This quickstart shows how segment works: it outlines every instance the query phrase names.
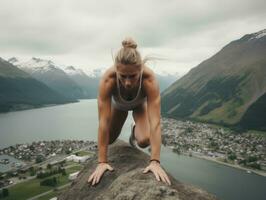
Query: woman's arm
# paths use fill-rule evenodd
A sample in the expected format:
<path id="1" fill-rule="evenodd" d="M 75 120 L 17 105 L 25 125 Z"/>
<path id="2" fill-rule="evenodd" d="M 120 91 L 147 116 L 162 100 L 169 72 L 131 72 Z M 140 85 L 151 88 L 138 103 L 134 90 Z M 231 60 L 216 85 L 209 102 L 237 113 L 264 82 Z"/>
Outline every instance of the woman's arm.
<path id="1" fill-rule="evenodd" d="M 160 160 L 160 155 L 161 139 L 161 135 L 160 114 L 160 97 L 159 86 L 157 80 L 152 76 L 151 78 L 146 81 L 146 85 L 147 103 L 147 107 L 148 115 L 150 126 L 150 133 L 151 155 L 151 159 L 155 159 Z"/>
<path id="2" fill-rule="evenodd" d="M 99 87 L 98 104 L 98 116 L 99 120 L 98 137 L 98 163 L 97 167 L 93 173 L 92 173 L 87 181 L 93 185 L 97 184 L 100 180 L 105 171 L 108 170 L 113 171 L 113 169 L 108 162 L 107 155 L 108 146 L 109 142 L 109 130 L 111 114 L 111 95 L 112 87 L 113 83 L 112 78 L 108 78 L 106 74 L 105 74 L 101 80 L 100 83 Z"/>
<path id="3" fill-rule="evenodd" d="M 159 85 L 157 81 L 153 72 L 151 72 L 151 75 L 145 80 L 144 85 L 147 97 L 147 107 L 148 115 L 150 126 L 150 133 L 151 155 L 151 160 L 153 159 L 158 160 L 160 161 L 160 157 L 161 137 L 160 112 L 160 94 Z M 152 171 L 158 181 L 162 181 L 169 184 L 170 185 L 171 183 L 168 176 L 157 161 L 151 161 L 149 165 L 149 166 L 145 168 L 143 172 L 146 173 L 149 171 Z"/>
<path id="4" fill-rule="evenodd" d="M 109 129 L 111 117 L 111 95 L 109 91 L 107 90 L 110 90 L 108 80 L 105 80 L 105 79 L 100 81 L 99 91 L 98 100 L 98 115 L 99 119 L 98 136 L 98 162 L 107 162 L 107 150 L 109 142 Z"/>

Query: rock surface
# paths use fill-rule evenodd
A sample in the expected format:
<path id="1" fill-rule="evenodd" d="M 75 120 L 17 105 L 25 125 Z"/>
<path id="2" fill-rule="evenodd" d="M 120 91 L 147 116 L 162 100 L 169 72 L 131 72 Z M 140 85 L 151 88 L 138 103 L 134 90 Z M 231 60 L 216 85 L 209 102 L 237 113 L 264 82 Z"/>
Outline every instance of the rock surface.
<path id="1" fill-rule="evenodd" d="M 164 199 L 171 200 L 175 199 L 176 200 L 211 200 L 216 199 L 216 197 L 200 189 L 190 185 L 181 183 L 169 175 L 172 185 L 169 186 L 162 182 L 157 181 L 152 173 L 143 174 L 142 171 L 148 165 L 149 157 L 148 155 L 137 149 L 133 148 L 126 143 L 120 140 L 109 146 L 108 153 L 108 158 L 115 170 L 112 172 L 106 172 L 103 176 L 100 182 L 96 186 L 92 186 L 87 183 L 88 178 L 96 167 L 97 163 L 97 156 L 91 158 L 85 168 L 81 171 L 76 180 L 74 180 L 70 189 L 59 196 L 58 200 L 71 200 L 75 199 L 94 200 L 92 199 L 101 200 L 152 200 L 159 200 Z"/>

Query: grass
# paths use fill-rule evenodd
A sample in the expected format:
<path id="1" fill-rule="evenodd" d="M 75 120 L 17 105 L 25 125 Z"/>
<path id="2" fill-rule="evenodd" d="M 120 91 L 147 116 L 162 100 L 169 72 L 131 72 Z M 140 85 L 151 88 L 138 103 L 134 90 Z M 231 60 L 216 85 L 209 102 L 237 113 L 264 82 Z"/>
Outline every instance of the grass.
<path id="1" fill-rule="evenodd" d="M 76 152 L 76 155 L 81 156 L 93 155 L 91 154 L 93 153 L 86 151 L 82 150 L 78 152 Z"/>
<path id="2" fill-rule="evenodd" d="M 77 165 L 75 166 L 74 166 L 70 168 L 66 169 L 66 173 L 69 174 L 73 173 L 77 171 L 80 171 L 83 167 L 81 165 Z"/>
<path id="3" fill-rule="evenodd" d="M 55 191 L 54 189 L 51 193 L 50 191 L 50 193 L 38 198 L 38 200 L 50 200 L 51 198 L 59 196 L 61 193 L 68 189 L 68 187 L 58 190 Z"/>
<path id="4" fill-rule="evenodd" d="M 13 200 L 21 199 L 27 199 L 34 196 L 52 189 L 53 187 L 44 186 L 40 186 L 40 179 L 33 179 L 26 182 L 21 183 L 17 184 L 14 186 L 9 188 L 9 196 L 3 199 Z"/>
<path id="5" fill-rule="evenodd" d="M 19 200 L 27 199 L 50 190 L 54 188 L 55 187 L 45 186 L 40 186 L 40 182 L 44 179 L 36 179 L 38 178 L 21 183 L 17 184 L 9 188 L 9 196 L 3 199 L 8 200 L 14 200 L 21 199 Z M 73 173 L 82 169 L 82 167 L 81 165 L 77 165 L 67 169 L 66 170 L 67 175 L 64 176 L 60 174 L 50 176 L 49 178 L 53 177 L 57 177 L 58 183 L 57 187 L 59 187 L 66 184 L 70 182 L 68 179 L 68 175 L 71 173 Z"/>
<path id="6" fill-rule="evenodd" d="M 250 130 L 246 133 L 253 134 L 254 136 L 258 136 L 261 137 L 266 138 L 266 131 L 251 130 Z"/>
<path id="7" fill-rule="evenodd" d="M 71 165 L 75 165 L 79 163 L 72 161 L 66 161 L 65 167 L 66 166 Z"/>
<path id="8" fill-rule="evenodd" d="M 57 191 L 52 191 L 52 192 L 37 199 L 40 200 L 49 200 L 54 197 L 56 197 L 61 193 Z"/>

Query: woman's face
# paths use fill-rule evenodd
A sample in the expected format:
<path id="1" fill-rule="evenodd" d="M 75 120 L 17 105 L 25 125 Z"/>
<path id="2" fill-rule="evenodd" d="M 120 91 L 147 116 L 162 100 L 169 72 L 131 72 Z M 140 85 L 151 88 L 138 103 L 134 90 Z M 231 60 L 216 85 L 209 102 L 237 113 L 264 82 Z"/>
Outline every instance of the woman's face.
<path id="1" fill-rule="evenodd" d="M 138 86 L 139 82 L 140 75 L 141 71 L 141 66 L 131 65 L 117 64 L 117 72 L 118 78 L 125 89 L 131 89 L 137 86 Z"/>

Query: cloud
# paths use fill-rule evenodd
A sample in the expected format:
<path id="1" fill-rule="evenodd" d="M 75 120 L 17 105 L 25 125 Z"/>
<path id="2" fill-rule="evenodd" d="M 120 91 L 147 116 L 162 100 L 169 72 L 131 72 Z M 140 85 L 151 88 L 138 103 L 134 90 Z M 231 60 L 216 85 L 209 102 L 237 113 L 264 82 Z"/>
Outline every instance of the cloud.
<path id="1" fill-rule="evenodd" d="M 122 39 L 127 36 L 131 36 L 136 40 L 143 55 L 155 54 L 166 59 L 150 63 L 154 69 L 164 68 L 169 71 L 184 74 L 191 68 L 218 51 L 230 41 L 237 39 L 245 34 L 255 32 L 266 28 L 266 3 L 262 0 L 239 0 L 231 1 L 205 0 L 199 1 L 171 0 L 165 1 L 155 0 L 139 1 L 141 0 L 130 1 L 126 0 L 122 1 L 100 1 L 70 0 L 62 1 L 46 0 L 40 1 L 0 0 L 0 22 L 1 26 L 0 37 L 0 56 L 7 58 L 12 56 L 25 57 L 37 56 L 51 59 L 66 65 L 79 66 L 84 69 L 108 66 L 112 64 L 111 50 L 115 51 L 120 48 Z"/>

